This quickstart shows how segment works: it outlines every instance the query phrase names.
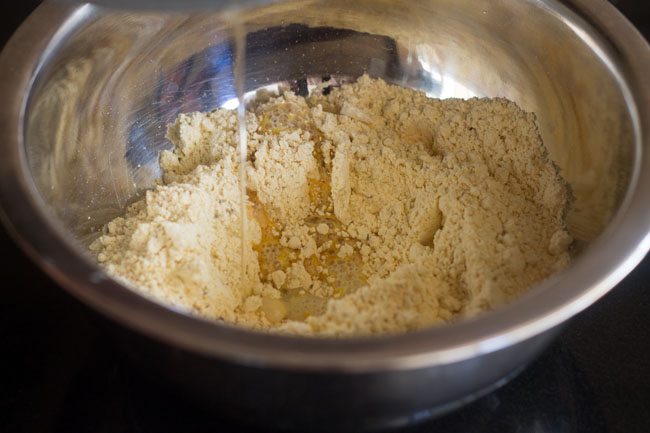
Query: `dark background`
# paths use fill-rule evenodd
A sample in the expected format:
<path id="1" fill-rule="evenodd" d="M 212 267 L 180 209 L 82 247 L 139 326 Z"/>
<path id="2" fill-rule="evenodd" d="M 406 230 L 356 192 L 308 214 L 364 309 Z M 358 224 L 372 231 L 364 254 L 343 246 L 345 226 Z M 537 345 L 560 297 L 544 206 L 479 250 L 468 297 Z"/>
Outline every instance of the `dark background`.
<path id="1" fill-rule="evenodd" d="M 93 313 L 59 289 L 17 249 L 4 230 L 0 229 L 1 278 L 0 315 L 0 432 L 125 433 L 137 432 L 178 433 L 257 431 L 223 420 L 218 414 L 210 414 L 185 403 L 163 384 L 147 381 L 139 369 L 127 360 L 108 337 Z M 650 258 L 646 257 L 642 264 L 609 294 L 571 321 L 557 341 L 523 373 L 501 389 L 454 413 L 410 429 L 417 433 L 434 432 L 610 433 L 650 432 Z M 0 45 L 4 44 L 19 24 L 39 2 L 31 1 L 3 3 L 0 18 Z M 650 4 L 645 0 L 614 0 L 614 4 L 648 37 L 650 33 Z"/>

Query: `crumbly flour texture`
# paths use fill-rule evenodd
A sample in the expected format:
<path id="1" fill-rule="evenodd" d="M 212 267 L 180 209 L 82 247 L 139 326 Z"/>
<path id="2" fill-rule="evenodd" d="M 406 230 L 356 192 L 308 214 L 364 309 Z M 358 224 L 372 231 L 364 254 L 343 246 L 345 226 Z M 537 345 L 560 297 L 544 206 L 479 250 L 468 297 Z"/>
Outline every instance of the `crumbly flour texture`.
<path id="1" fill-rule="evenodd" d="M 570 194 L 541 141 L 533 116 L 506 99 L 440 100 L 364 76 L 355 83 L 304 98 L 287 91 L 279 95 L 261 94 L 248 109 L 247 220 L 243 251 L 236 112 L 223 109 L 181 115 L 167 132 L 175 150 L 162 153 L 160 161 L 164 174 L 162 182 L 105 227 L 104 234 L 90 246 L 101 264 L 114 276 L 153 299 L 180 310 L 251 328 L 306 335 L 360 335 L 403 332 L 467 317 L 504 304 L 568 263 L 571 239 L 564 222 Z"/>

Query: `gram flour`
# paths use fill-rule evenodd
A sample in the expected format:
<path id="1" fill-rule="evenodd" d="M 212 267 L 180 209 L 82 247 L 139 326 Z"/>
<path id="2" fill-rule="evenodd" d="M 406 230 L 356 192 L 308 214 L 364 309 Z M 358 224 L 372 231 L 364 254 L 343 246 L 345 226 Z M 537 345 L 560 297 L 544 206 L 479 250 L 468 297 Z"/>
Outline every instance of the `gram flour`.
<path id="1" fill-rule="evenodd" d="M 543 145 L 533 116 L 506 99 L 433 100 L 420 93 L 363 76 L 356 83 L 304 98 L 287 91 L 279 95 L 260 95 L 248 109 L 247 216 L 247 242 L 242 255 L 236 112 L 223 109 L 180 115 L 167 134 L 175 148 L 161 154 L 162 182 L 127 209 L 125 215 L 110 222 L 91 249 L 108 272 L 146 296 L 177 309 L 251 328 L 306 335 L 362 335 L 401 332 L 441 324 L 497 307 L 509 301 L 570 262 L 567 250 L 572 241 L 564 221 L 570 194 Z"/>

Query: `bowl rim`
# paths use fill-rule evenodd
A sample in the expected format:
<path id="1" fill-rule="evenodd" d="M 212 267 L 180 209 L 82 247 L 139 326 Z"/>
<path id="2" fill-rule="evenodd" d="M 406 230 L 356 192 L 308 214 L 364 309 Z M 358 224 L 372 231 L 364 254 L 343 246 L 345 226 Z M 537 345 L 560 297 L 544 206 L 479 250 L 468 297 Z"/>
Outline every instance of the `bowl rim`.
<path id="1" fill-rule="evenodd" d="M 635 130 L 635 162 L 627 193 L 618 211 L 606 229 L 588 250 L 574 260 L 571 267 L 549 278 L 509 305 L 477 317 L 441 327 L 430 328 L 399 335 L 349 338 L 305 337 L 261 333 L 226 324 L 221 324 L 176 312 L 146 298 L 108 277 L 80 246 L 51 217 L 30 176 L 24 148 L 25 111 L 34 79 L 63 39 L 98 12 L 98 7 L 47 0 L 40 5 L 20 27 L 6 45 L 0 57 L 0 91 L 7 99 L 0 109 L 0 147 L 5 155 L 0 160 L 0 201 L 3 222 L 14 239 L 43 270 L 70 293 L 111 319 L 149 337 L 195 353 L 227 359 L 242 364 L 283 369 L 322 370 L 353 373 L 421 368 L 454 363 L 505 348 L 552 329 L 590 305 L 616 285 L 642 260 L 650 248 L 650 202 L 644 196 L 650 189 L 650 86 L 643 75 L 650 71 L 650 46 L 632 25 L 610 3 L 587 0 L 568 0 L 561 3 L 554 0 L 534 1 L 575 30 L 580 29 L 580 36 L 607 64 L 618 79 L 629 106 Z"/>

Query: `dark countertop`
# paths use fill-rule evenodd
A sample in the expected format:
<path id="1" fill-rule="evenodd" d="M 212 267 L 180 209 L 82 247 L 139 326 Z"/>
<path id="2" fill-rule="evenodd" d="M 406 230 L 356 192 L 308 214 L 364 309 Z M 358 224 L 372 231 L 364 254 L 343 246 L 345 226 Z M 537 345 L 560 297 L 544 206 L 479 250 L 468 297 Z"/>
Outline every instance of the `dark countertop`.
<path id="1" fill-rule="evenodd" d="M 251 431 L 228 423 L 180 401 L 164 385 L 147 381 L 113 344 L 92 312 L 62 291 L 28 260 L 0 228 L 0 249 L 4 262 L 1 269 L 3 294 L 0 299 L 0 432 L 120 433 L 125 432 L 228 432 Z M 434 432 L 624 433 L 650 432 L 650 256 L 609 294 L 571 321 L 558 339 L 539 359 L 506 386 L 458 411 L 410 430 L 417 433 Z M 650 7 L 645 0 L 618 0 L 614 2 L 646 35 L 650 35 Z M 0 44 L 4 42 L 37 2 L 14 3 L 14 9 L 1 15 Z"/>

